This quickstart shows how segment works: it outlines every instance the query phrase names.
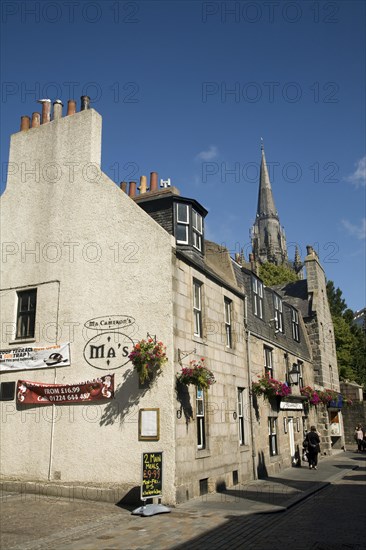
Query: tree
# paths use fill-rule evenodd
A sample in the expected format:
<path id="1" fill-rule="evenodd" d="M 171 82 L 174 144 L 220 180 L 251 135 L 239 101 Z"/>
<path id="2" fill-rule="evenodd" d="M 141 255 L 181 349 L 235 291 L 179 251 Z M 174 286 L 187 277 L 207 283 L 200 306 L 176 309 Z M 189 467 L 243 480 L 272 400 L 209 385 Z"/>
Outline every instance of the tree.
<path id="1" fill-rule="evenodd" d="M 266 262 L 261 264 L 259 270 L 259 276 L 263 281 L 266 286 L 270 286 L 292 282 L 299 280 L 299 278 L 295 271 L 289 267 L 282 265 L 276 265 L 270 262 Z"/>
<path id="2" fill-rule="evenodd" d="M 327 281 L 327 294 L 334 327 L 335 342 L 336 346 L 339 375 L 341 379 L 345 379 L 352 380 L 366 387 L 366 336 L 360 328 L 353 321 L 354 314 L 352 310 L 348 309 L 345 301 L 342 297 L 342 292 L 339 288 L 335 288 L 333 281 Z"/>

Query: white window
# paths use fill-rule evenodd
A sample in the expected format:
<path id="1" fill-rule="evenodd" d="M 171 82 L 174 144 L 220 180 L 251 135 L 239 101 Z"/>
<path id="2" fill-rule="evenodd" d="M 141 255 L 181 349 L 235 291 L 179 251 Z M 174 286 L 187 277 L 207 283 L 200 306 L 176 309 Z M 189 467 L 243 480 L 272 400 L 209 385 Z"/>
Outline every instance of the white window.
<path id="1" fill-rule="evenodd" d="M 238 405 L 238 419 L 239 441 L 239 445 L 243 445 L 247 444 L 247 420 L 245 417 L 245 413 L 246 409 L 245 407 L 246 401 L 245 388 L 238 388 L 237 395 Z"/>
<path id="2" fill-rule="evenodd" d="M 177 206 L 177 214 L 176 235 L 176 239 L 178 243 L 185 244 L 189 244 L 189 206 L 185 204 L 177 203 L 176 208 Z"/>
<path id="3" fill-rule="evenodd" d="M 300 361 L 298 361 L 298 366 L 299 378 L 299 382 L 298 384 L 300 389 L 304 387 L 303 370 L 303 363 Z"/>
<path id="4" fill-rule="evenodd" d="M 193 280 L 193 304 L 194 326 L 194 335 L 202 338 L 202 285 L 199 281 Z"/>
<path id="5" fill-rule="evenodd" d="M 36 311 L 37 293 L 37 289 L 29 289 L 31 290 L 19 291 L 17 292 L 18 302 L 17 309 L 16 338 L 22 339 L 23 338 L 34 338 L 35 332 L 35 321 Z"/>
<path id="6" fill-rule="evenodd" d="M 275 330 L 283 333 L 284 332 L 283 325 L 283 310 L 282 299 L 276 294 L 274 294 L 274 303 L 275 325 Z"/>
<path id="7" fill-rule="evenodd" d="M 197 449 L 204 449 L 206 446 L 205 423 L 205 415 L 204 392 L 202 388 L 196 387 L 196 412 L 197 434 Z"/>
<path id="8" fill-rule="evenodd" d="M 200 251 L 202 251 L 202 216 L 192 209 L 192 220 L 193 242 L 193 246 Z"/>
<path id="9" fill-rule="evenodd" d="M 274 456 L 278 454 L 277 437 L 277 418 L 273 417 L 268 417 L 268 422 L 269 446 L 270 456 Z"/>
<path id="10" fill-rule="evenodd" d="M 273 366 L 272 349 L 268 347 L 264 346 L 264 367 L 265 375 L 271 378 L 273 377 Z"/>
<path id="11" fill-rule="evenodd" d="M 254 277 L 252 279 L 253 301 L 253 307 L 254 315 L 262 319 L 263 317 L 263 284 L 258 278 Z"/>
<path id="12" fill-rule="evenodd" d="M 224 299 L 225 315 L 225 327 L 226 343 L 226 347 L 228 348 L 232 348 L 232 301 L 226 298 Z"/>
<path id="13" fill-rule="evenodd" d="M 299 321 L 298 311 L 292 308 L 292 335 L 294 340 L 298 342 L 300 341 Z"/>

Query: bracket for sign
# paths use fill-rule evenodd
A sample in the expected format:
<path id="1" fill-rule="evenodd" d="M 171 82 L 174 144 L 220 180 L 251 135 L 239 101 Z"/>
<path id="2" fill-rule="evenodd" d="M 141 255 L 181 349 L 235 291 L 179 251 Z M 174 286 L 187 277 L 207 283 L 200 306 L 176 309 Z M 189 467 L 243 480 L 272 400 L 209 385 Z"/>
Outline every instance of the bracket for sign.
<path id="1" fill-rule="evenodd" d="M 196 353 L 196 349 L 195 347 L 192 351 L 186 352 L 188 351 L 180 350 L 178 347 L 178 362 L 182 367 L 182 362 L 185 358 L 194 353 Z"/>

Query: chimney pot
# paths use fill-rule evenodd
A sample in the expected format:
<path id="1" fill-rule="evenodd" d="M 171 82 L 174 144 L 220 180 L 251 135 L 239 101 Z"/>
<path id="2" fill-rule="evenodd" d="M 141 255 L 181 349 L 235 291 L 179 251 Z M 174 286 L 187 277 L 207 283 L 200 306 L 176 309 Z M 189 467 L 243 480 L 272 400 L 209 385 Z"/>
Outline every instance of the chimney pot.
<path id="1" fill-rule="evenodd" d="M 158 173 L 156 172 L 151 172 L 150 175 L 150 192 L 154 192 L 158 191 Z"/>
<path id="2" fill-rule="evenodd" d="M 139 188 L 140 194 L 142 194 L 146 193 L 147 189 L 147 177 L 143 175 L 143 176 L 140 177 L 140 184 Z"/>
<path id="3" fill-rule="evenodd" d="M 63 105 L 62 101 L 58 99 L 56 99 L 53 103 L 53 120 L 56 120 L 62 117 L 62 113 Z"/>
<path id="4" fill-rule="evenodd" d="M 51 112 L 51 100 L 49 99 L 41 99 L 37 102 L 42 104 L 42 117 L 41 124 L 44 124 L 50 122 Z"/>
<path id="5" fill-rule="evenodd" d="M 308 256 L 309 255 L 313 253 L 314 251 L 312 246 L 311 245 L 307 245 L 306 247 L 307 251 Z"/>
<path id="6" fill-rule="evenodd" d="M 68 100 L 67 112 L 67 116 L 68 116 L 72 115 L 76 113 L 76 104 L 75 100 Z"/>
<path id="7" fill-rule="evenodd" d="M 40 125 L 40 113 L 36 112 L 35 111 L 32 115 L 32 120 L 31 127 L 34 128 L 39 127 Z"/>
<path id="8" fill-rule="evenodd" d="M 120 186 L 121 190 L 125 193 L 127 193 L 127 183 L 126 181 L 122 181 L 120 184 Z"/>
<path id="9" fill-rule="evenodd" d="M 20 131 L 25 131 L 29 130 L 30 126 L 30 117 L 28 116 L 22 116 L 21 118 L 21 122 Z"/>
<path id="10" fill-rule="evenodd" d="M 88 110 L 90 107 L 90 97 L 88 96 L 83 95 L 82 97 L 81 95 L 81 111 Z"/>
<path id="11" fill-rule="evenodd" d="M 131 198 L 136 196 L 136 182 L 132 181 L 131 181 L 129 185 L 129 192 L 128 194 Z"/>

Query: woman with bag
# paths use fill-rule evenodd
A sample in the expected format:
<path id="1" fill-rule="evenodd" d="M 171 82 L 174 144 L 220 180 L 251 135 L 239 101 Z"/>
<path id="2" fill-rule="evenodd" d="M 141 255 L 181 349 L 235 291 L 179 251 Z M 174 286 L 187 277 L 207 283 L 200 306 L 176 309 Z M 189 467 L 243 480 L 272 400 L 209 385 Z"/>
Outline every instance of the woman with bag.
<path id="1" fill-rule="evenodd" d="M 315 426 L 311 426 L 310 431 L 306 434 L 305 441 L 303 441 L 307 443 L 307 453 L 309 464 L 309 469 L 317 469 L 318 455 L 320 451 L 320 439 Z"/>

